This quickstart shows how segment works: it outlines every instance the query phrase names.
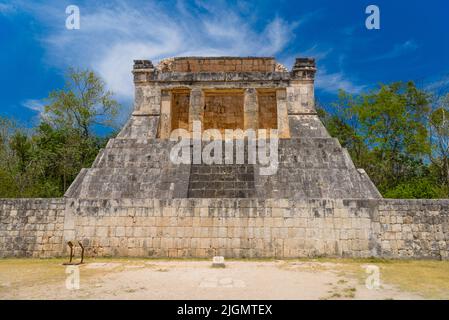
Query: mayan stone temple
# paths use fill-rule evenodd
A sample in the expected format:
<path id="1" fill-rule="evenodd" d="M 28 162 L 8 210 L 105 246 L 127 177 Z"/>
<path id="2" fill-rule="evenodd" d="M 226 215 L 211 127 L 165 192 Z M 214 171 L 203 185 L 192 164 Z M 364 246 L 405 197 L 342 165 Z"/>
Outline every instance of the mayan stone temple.
<path id="1" fill-rule="evenodd" d="M 129 120 L 116 138 L 110 140 L 90 168 L 83 169 L 62 199 L 0 199 L 0 257 L 19 256 L 48 257 L 67 255 L 67 241 L 82 241 L 88 256 L 192 257 L 263 258 L 286 258 L 323 256 L 348 257 L 423 258 L 447 259 L 449 251 L 449 200 L 406 200 L 384 199 L 363 169 L 355 167 L 347 151 L 328 133 L 318 117 L 314 104 L 315 59 L 298 57 L 290 71 L 272 57 L 179 57 L 162 60 L 157 66 L 148 60 L 134 60 L 135 105 Z M 187 161 L 173 162 L 173 151 L 179 143 L 175 132 L 185 132 L 191 138 L 183 149 L 189 151 Z M 213 150 L 214 162 L 194 161 L 203 152 L 211 140 L 218 143 L 219 152 Z M 249 160 L 254 150 L 258 153 L 277 155 L 270 164 Z M 256 132 L 257 139 L 251 139 L 246 135 L 225 136 L 230 132 Z M 237 144 L 243 146 L 244 163 L 238 161 Z M 224 140 L 209 139 L 211 130 L 224 136 Z M 277 140 L 267 134 L 276 132 Z M 268 136 L 259 135 L 263 130 Z"/>

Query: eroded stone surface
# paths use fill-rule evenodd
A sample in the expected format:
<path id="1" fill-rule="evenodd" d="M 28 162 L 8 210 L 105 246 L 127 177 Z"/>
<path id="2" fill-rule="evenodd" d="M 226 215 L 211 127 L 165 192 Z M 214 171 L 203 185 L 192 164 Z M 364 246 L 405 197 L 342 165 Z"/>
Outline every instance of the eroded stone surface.
<path id="1" fill-rule="evenodd" d="M 100 152 L 91 168 L 82 170 L 63 199 L 36 199 L 0 200 L 0 256 L 24 256 L 43 257 L 58 256 L 66 253 L 66 241 L 76 239 L 85 245 L 87 256 L 198 257 L 222 256 L 240 258 L 278 257 L 283 258 L 328 256 L 361 257 L 426 258 L 447 259 L 449 250 L 449 200 L 384 200 L 365 172 L 355 167 L 348 153 L 337 140 L 330 137 L 315 111 L 313 82 L 316 70 L 314 59 L 299 58 L 290 72 L 279 66 L 273 58 L 188 57 L 164 60 L 155 68 L 150 61 L 136 60 L 133 71 L 136 89 L 134 112 L 120 133 Z M 260 164 L 241 164 L 175 164 L 170 159 L 170 151 L 177 142 L 169 139 L 172 129 L 192 130 L 194 120 L 203 121 L 203 129 L 278 129 L 281 138 L 278 145 L 278 167 L 272 175 L 262 175 Z"/>
<path id="2" fill-rule="evenodd" d="M 283 198 L 296 199 L 319 198 L 356 198 L 365 199 L 382 198 L 366 174 L 356 169 L 346 151 L 335 139 L 331 138 L 316 114 L 314 105 L 313 82 L 316 70 L 314 59 L 298 58 L 291 72 L 278 71 L 274 58 L 240 57 L 183 57 L 164 60 L 154 69 L 151 62 L 136 61 L 134 68 L 136 91 L 135 111 L 125 127 L 116 138 L 111 140 L 91 168 L 83 171 L 66 194 L 66 197 L 92 199 L 148 198 L 166 199 L 187 197 L 196 198 Z M 212 166 L 206 165 L 173 165 L 169 155 L 174 143 L 168 141 L 171 133 L 175 129 L 193 130 L 192 121 L 202 121 L 202 130 L 217 129 L 223 134 L 225 129 L 278 129 L 281 140 L 278 147 L 279 165 L 273 175 L 260 175 L 260 167 L 249 163 L 246 156 L 244 165 L 217 164 Z"/>

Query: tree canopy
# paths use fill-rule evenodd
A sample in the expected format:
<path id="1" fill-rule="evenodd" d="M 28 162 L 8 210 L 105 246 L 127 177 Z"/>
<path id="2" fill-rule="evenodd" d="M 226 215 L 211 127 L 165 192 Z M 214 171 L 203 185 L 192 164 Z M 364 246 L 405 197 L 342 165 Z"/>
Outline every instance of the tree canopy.
<path id="1" fill-rule="evenodd" d="M 112 127 L 119 107 L 111 92 L 106 90 L 104 82 L 92 71 L 71 69 L 68 73 L 65 88 L 50 93 L 44 111 L 40 116 L 40 121 L 36 128 L 31 130 L 23 128 L 10 119 L 0 118 L 0 197 L 57 197 L 63 195 L 82 168 L 90 167 L 100 149 L 107 141 L 108 137 L 99 137 L 94 130 L 97 125 Z"/>
<path id="2" fill-rule="evenodd" d="M 386 85 L 381 85 L 375 90 L 355 96 L 340 90 L 338 102 L 333 105 L 334 111 L 329 113 L 320 107 L 319 114 L 331 135 L 338 138 L 341 144 L 348 149 L 357 167 L 364 168 L 384 196 L 394 198 L 430 198 L 449 197 L 448 155 L 449 127 L 446 117 L 448 108 L 449 94 L 438 100 L 431 94 L 417 88 L 413 82 L 397 82 Z"/>

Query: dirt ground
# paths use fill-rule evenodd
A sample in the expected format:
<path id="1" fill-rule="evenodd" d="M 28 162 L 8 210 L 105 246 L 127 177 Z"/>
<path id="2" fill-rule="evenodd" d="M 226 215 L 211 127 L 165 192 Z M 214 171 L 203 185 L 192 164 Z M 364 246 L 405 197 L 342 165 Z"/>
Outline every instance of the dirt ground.
<path id="1" fill-rule="evenodd" d="M 62 265 L 63 260 L 57 259 L 40 260 L 34 259 L 0 259 L 0 299 L 400 299 L 449 298 L 449 262 L 432 261 L 426 262 L 400 262 L 341 260 L 328 260 L 246 261 L 240 260 L 226 261 L 226 268 L 212 268 L 212 261 L 200 260 L 107 259 L 89 260 L 77 269 L 68 269 Z M 379 268 L 379 286 L 374 282 L 367 282 L 367 268 Z M 76 275 L 79 270 L 79 289 L 77 289 Z"/>

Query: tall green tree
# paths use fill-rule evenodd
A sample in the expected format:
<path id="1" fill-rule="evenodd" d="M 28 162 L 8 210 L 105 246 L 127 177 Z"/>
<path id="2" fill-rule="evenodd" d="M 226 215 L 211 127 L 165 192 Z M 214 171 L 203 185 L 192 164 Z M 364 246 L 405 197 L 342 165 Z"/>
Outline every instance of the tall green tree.
<path id="1" fill-rule="evenodd" d="M 395 197 L 402 192 L 405 197 L 417 197 L 419 192 L 404 192 L 411 185 L 417 184 L 424 186 L 434 183 L 430 177 L 429 168 L 425 161 L 431 149 L 431 144 L 429 139 L 428 120 L 431 113 L 431 103 L 429 94 L 417 88 L 413 82 L 396 82 L 386 85 L 380 85 L 377 89 L 358 95 L 353 95 L 343 91 L 339 91 L 339 100 L 334 106 L 336 112 L 332 115 L 328 115 L 325 124 L 331 134 L 339 138 L 343 146 L 347 148 L 358 167 L 364 168 L 384 195 L 398 187 Z M 428 197 L 428 192 L 424 197 Z"/>
<path id="2" fill-rule="evenodd" d="M 9 119 L 0 118 L 0 194 L 4 197 L 22 197 L 33 196 L 33 187 L 39 178 L 40 169 L 39 164 L 34 157 L 34 147 L 33 142 L 26 130 L 15 122 Z"/>
<path id="3" fill-rule="evenodd" d="M 82 70 L 70 69 L 66 76 L 66 84 L 64 89 L 54 91 L 49 94 L 49 104 L 45 107 L 44 120 L 57 128 L 71 128 L 80 130 L 85 138 L 92 137 L 93 128 L 97 125 L 110 127 L 114 127 L 114 121 L 117 115 L 119 104 L 113 98 L 113 93 L 105 88 L 105 82 L 92 71 L 88 70 Z"/>
<path id="4" fill-rule="evenodd" d="M 113 98 L 112 92 L 106 89 L 105 82 L 92 71 L 70 69 L 66 77 L 66 84 L 64 89 L 51 92 L 49 96 L 49 102 L 42 117 L 42 121 L 38 129 L 37 142 L 40 148 L 40 157 L 46 160 L 45 168 L 49 175 L 53 174 L 60 182 L 62 192 L 65 192 L 82 167 L 90 167 L 99 150 L 106 142 L 105 138 L 100 138 L 93 132 L 96 126 L 109 127 L 113 128 L 118 111 L 119 105 Z"/>
<path id="5" fill-rule="evenodd" d="M 437 99 L 435 108 L 431 112 L 429 119 L 430 141 L 432 149 L 429 153 L 429 157 L 437 176 L 438 182 L 442 184 L 445 188 L 449 188 L 449 94 L 444 95 L 441 99 Z"/>
<path id="6" fill-rule="evenodd" d="M 12 121 L 0 118 L 0 197 L 57 197 L 63 195 L 82 168 L 90 167 L 99 151 L 107 143 L 108 137 L 101 137 L 96 134 L 95 130 L 97 126 L 105 126 L 114 128 L 115 118 L 117 114 L 119 105 L 113 98 L 112 93 L 106 89 L 103 81 L 91 71 L 70 69 L 68 73 L 65 88 L 51 92 L 39 125 L 31 132 L 18 126 Z"/>

